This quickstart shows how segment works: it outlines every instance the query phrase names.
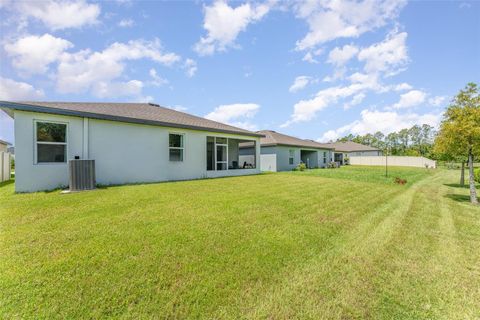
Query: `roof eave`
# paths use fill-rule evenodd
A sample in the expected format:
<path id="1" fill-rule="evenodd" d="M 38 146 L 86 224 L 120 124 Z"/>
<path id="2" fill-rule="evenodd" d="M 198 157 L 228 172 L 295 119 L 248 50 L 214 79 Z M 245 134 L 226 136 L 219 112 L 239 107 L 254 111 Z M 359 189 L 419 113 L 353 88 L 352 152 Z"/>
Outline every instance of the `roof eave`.
<path id="1" fill-rule="evenodd" d="M 86 112 L 52 108 L 40 106 L 4 101 L 0 101 L 0 108 L 4 109 L 4 108 L 8 109 L 33 112 L 45 113 L 89 118 L 122 122 L 139 124 L 159 126 L 197 130 L 219 133 L 224 133 L 248 136 L 257 137 L 265 137 L 264 135 L 252 132 L 239 132 L 231 130 L 217 129 L 205 127 L 189 125 L 185 125 L 173 123 L 158 121 L 133 118 L 109 115 Z"/>
<path id="2" fill-rule="evenodd" d="M 311 146 L 296 144 L 275 143 L 274 143 L 270 143 L 266 144 L 262 144 L 260 145 L 264 147 L 273 146 L 284 146 L 302 148 L 317 149 L 334 150 L 334 148 L 319 146 Z"/>

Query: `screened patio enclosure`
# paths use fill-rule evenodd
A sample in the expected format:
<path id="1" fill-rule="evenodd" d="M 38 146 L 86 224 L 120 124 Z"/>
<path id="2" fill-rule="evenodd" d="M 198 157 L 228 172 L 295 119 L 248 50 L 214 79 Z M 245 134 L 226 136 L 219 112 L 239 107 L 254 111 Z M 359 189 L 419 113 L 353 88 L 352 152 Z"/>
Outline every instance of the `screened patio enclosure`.
<path id="1" fill-rule="evenodd" d="M 314 150 L 302 150 L 304 149 L 300 150 L 301 160 L 307 167 L 308 168 L 314 168 L 318 167 L 318 151 Z"/>
<path id="2" fill-rule="evenodd" d="M 230 138 L 208 136 L 206 144 L 207 166 L 207 171 L 217 171 L 243 169 L 256 169 L 256 157 L 255 146 L 256 142 L 252 140 L 245 140 Z M 252 154 L 247 157 L 242 156 L 240 160 L 239 145 L 242 143 L 253 143 Z"/>

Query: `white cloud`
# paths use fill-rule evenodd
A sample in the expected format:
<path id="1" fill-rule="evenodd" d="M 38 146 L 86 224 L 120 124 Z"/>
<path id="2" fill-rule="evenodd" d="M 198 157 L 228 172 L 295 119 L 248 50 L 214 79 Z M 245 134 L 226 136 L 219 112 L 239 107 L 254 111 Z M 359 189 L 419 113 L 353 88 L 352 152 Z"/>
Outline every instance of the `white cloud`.
<path id="1" fill-rule="evenodd" d="M 156 87 L 159 87 L 169 83 L 168 80 L 165 79 L 158 75 L 156 70 L 153 68 L 149 70 L 149 74 L 152 78 L 152 81 L 150 81 L 150 84 Z"/>
<path id="2" fill-rule="evenodd" d="M 154 98 L 152 96 L 148 96 L 138 95 L 131 99 L 130 102 L 139 103 L 147 103 L 154 102 Z"/>
<path id="3" fill-rule="evenodd" d="M 14 130 L 14 122 L 12 118 L 0 109 L 0 139 L 11 143 L 14 143 L 14 138 L 13 134 Z"/>
<path id="4" fill-rule="evenodd" d="M 305 19 L 309 27 L 309 31 L 303 39 L 297 42 L 296 46 L 297 50 L 303 50 L 311 48 L 323 43 L 339 38 L 344 38 L 357 37 L 365 32 L 370 31 L 383 26 L 388 22 L 396 18 L 400 10 L 405 4 L 405 0 L 388 0 L 382 1 L 372 0 L 368 0 L 360 2 L 347 0 L 343 1 L 313 1 L 299 2 L 295 7 L 295 11 L 298 18 Z"/>
<path id="5" fill-rule="evenodd" d="M 394 109 L 408 108 L 416 106 L 423 103 L 425 101 L 426 97 L 426 93 L 422 91 L 418 90 L 412 90 L 402 95 L 401 94 L 399 102 L 395 103 L 393 106 Z"/>
<path id="6" fill-rule="evenodd" d="M 34 100 L 39 99 L 44 97 L 44 90 L 36 89 L 31 85 L 27 83 L 23 82 L 18 82 L 14 80 L 6 78 L 0 77 L 0 100 Z"/>
<path id="7" fill-rule="evenodd" d="M 246 30 L 249 24 L 254 23 L 260 20 L 267 14 L 270 9 L 269 4 L 257 4 L 245 3 L 234 8 L 229 6 L 225 1 L 216 1 L 210 6 L 204 6 L 205 15 L 203 27 L 207 31 L 207 35 L 203 37 L 195 44 L 194 49 L 199 55 L 210 55 L 218 51 L 224 51 L 228 48 L 236 46 L 235 41 L 239 33 Z"/>
<path id="8" fill-rule="evenodd" d="M 319 61 L 314 58 L 323 54 L 324 50 L 325 49 L 321 48 L 316 50 L 307 52 L 302 59 L 302 61 L 305 61 L 311 63 L 319 63 Z"/>
<path id="9" fill-rule="evenodd" d="M 328 130 L 318 141 L 324 142 L 337 139 L 349 133 L 356 135 L 362 135 L 379 131 L 388 134 L 405 128 L 409 128 L 416 124 L 420 125 L 424 124 L 428 124 L 432 126 L 437 127 L 441 120 L 443 114 L 424 114 L 410 113 L 400 114 L 396 112 L 390 111 L 385 112 L 379 111 L 363 110 L 361 113 L 361 119 L 352 122 L 335 130 Z"/>
<path id="10" fill-rule="evenodd" d="M 118 24 L 119 27 L 128 28 L 134 26 L 134 21 L 131 19 L 122 19 Z"/>
<path id="11" fill-rule="evenodd" d="M 429 104 L 436 107 L 442 106 L 444 104 L 448 97 L 446 96 L 436 96 L 429 99 L 428 100 Z"/>
<path id="12" fill-rule="evenodd" d="M 143 85 L 142 81 L 136 80 L 132 80 L 125 82 L 118 82 L 100 81 L 96 83 L 92 86 L 92 94 L 97 97 L 102 98 L 121 96 L 140 96 L 142 91 Z"/>
<path id="13" fill-rule="evenodd" d="M 385 86 L 380 83 L 381 79 L 385 76 L 390 76 L 399 72 L 409 61 L 406 44 L 407 33 L 404 32 L 398 33 L 397 30 L 392 30 L 383 41 L 374 44 L 368 47 L 360 49 L 353 45 L 347 45 L 341 48 L 335 48 L 329 54 L 328 62 L 336 66 L 334 74 L 328 76 L 323 79 L 324 82 L 331 82 L 335 80 L 344 78 L 347 70 L 345 64 L 351 59 L 356 56 L 359 61 L 364 62 L 363 73 L 357 72 L 346 78 L 351 82 L 349 85 L 332 87 L 319 91 L 315 97 L 311 99 L 302 100 L 294 105 L 294 111 L 290 119 L 282 125 L 284 127 L 296 122 L 309 121 L 321 110 L 332 104 L 336 104 L 341 99 L 345 99 L 352 96 L 356 96 L 351 101 L 344 104 L 344 108 L 347 109 L 356 104 L 361 103 L 365 97 L 367 91 L 386 92 L 392 90 L 402 91 L 411 87 L 407 84 Z"/>
<path id="14" fill-rule="evenodd" d="M 332 104 L 336 104 L 340 99 L 344 99 L 359 94 L 368 90 L 376 90 L 374 91 L 382 90 L 382 87 L 378 83 L 376 75 L 356 73 L 349 77 L 349 79 L 352 83 L 346 86 L 340 86 L 330 87 L 319 91 L 314 98 L 300 101 L 294 105 L 294 111 L 290 119 L 285 123 L 280 126 L 282 127 L 286 127 L 294 123 L 309 121 L 315 117 L 316 113 L 322 110 Z M 357 101 L 361 98 L 360 97 L 357 97 Z"/>
<path id="15" fill-rule="evenodd" d="M 197 64 L 195 60 L 188 58 L 185 61 L 184 65 L 184 69 L 186 69 L 186 75 L 191 78 L 192 77 L 194 76 L 198 68 L 197 69 Z"/>
<path id="16" fill-rule="evenodd" d="M 0 0 L 0 9 L 4 8 L 10 5 L 11 4 L 11 0 Z"/>
<path id="17" fill-rule="evenodd" d="M 413 88 L 410 84 L 406 83 L 402 83 L 395 85 L 393 88 L 393 90 L 398 91 L 404 91 L 413 89 Z"/>
<path id="18" fill-rule="evenodd" d="M 321 138 L 317 139 L 317 141 L 322 142 L 333 142 L 340 138 L 340 134 L 335 130 L 327 130 L 329 131 L 325 132 Z"/>
<path id="19" fill-rule="evenodd" d="M 345 64 L 359 52 L 359 50 L 356 46 L 352 45 L 346 45 L 341 48 L 337 47 L 330 51 L 329 56 L 327 62 L 336 65 L 337 67 L 345 65 Z"/>
<path id="20" fill-rule="evenodd" d="M 89 4 L 82 0 L 60 1 L 54 1 L 20 1 L 16 2 L 16 9 L 19 15 L 35 18 L 43 22 L 46 26 L 52 30 L 58 30 L 70 28 L 78 28 L 86 25 L 90 25 L 98 23 L 97 19 L 100 13 L 100 6 L 97 4 Z"/>
<path id="21" fill-rule="evenodd" d="M 351 101 L 344 104 L 344 109 L 346 110 L 352 107 L 353 106 L 360 104 L 364 99 L 366 96 L 366 94 L 362 92 L 358 94 L 354 95 Z"/>
<path id="22" fill-rule="evenodd" d="M 34 74 L 47 72 L 49 64 L 58 60 L 67 49 L 73 47 L 72 43 L 61 38 L 57 38 L 49 34 L 45 34 L 41 36 L 32 35 L 23 37 L 12 43 L 7 43 L 4 45 L 4 49 L 8 55 L 12 57 L 12 63 L 15 68 L 26 74 Z"/>
<path id="23" fill-rule="evenodd" d="M 307 52 L 302 59 L 302 61 L 305 61 L 311 63 L 318 63 L 318 59 L 317 61 L 313 56 L 311 52 Z"/>
<path id="24" fill-rule="evenodd" d="M 238 104 L 221 105 L 216 108 L 211 112 L 205 116 L 205 118 L 243 128 L 249 130 L 256 130 L 256 126 L 249 121 L 249 119 L 252 119 L 256 114 L 260 108 L 259 104 L 249 103 L 236 103 Z"/>
<path id="25" fill-rule="evenodd" d="M 336 68 L 333 74 L 325 77 L 323 79 L 324 82 L 331 82 L 344 78 L 345 74 L 347 70 L 346 67 L 342 67 L 340 68 Z"/>
<path id="26" fill-rule="evenodd" d="M 180 60 L 179 56 L 173 53 L 164 53 L 158 39 L 154 41 L 134 40 L 127 43 L 114 43 L 101 52 L 93 52 L 89 50 L 84 50 L 71 54 L 64 54 L 61 59 L 58 66 L 58 71 L 56 76 L 57 90 L 62 93 L 79 93 L 91 90 L 95 94 L 103 97 L 121 95 L 129 95 L 137 93 L 140 87 L 139 82 L 119 82 L 118 80 L 123 74 L 125 67 L 124 62 L 130 60 L 148 59 L 164 65 L 171 65 Z M 121 87 L 125 88 L 124 94 L 117 89 Z M 108 94 L 108 89 L 112 89 L 112 93 Z M 114 85 L 108 85 L 111 81 Z"/>
<path id="27" fill-rule="evenodd" d="M 358 55 L 358 61 L 365 61 L 364 71 L 368 73 L 384 72 L 388 75 L 394 75 L 409 61 L 406 43 L 407 33 L 405 32 L 398 33 L 394 31 L 388 35 L 386 39 L 381 42 L 377 43 L 366 48 L 361 49 Z"/>
<path id="28" fill-rule="evenodd" d="M 289 91 L 292 92 L 296 92 L 305 88 L 312 80 L 312 78 L 308 76 L 299 76 L 295 78 L 294 83 L 290 86 Z"/>

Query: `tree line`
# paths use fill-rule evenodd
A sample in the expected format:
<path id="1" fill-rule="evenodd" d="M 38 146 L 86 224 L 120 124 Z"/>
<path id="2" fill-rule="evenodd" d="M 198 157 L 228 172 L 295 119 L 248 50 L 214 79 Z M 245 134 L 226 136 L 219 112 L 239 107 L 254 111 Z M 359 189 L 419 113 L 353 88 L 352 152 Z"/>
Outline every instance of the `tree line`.
<path id="1" fill-rule="evenodd" d="M 436 158 L 433 149 L 436 133 L 435 128 L 427 124 L 420 125 L 415 125 L 410 128 L 406 128 L 399 131 L 386 134 L 378 131 L 373 134 L 369 133 L 365 135 L 355 135 L 350 134 L 337 140 L 342 142 L 351 141 L 370 146 L 375 147 L 384 151 L 385 154 L 388 150 L 388 155 L 409 156 L 422 156 L 430 158 Z"/>

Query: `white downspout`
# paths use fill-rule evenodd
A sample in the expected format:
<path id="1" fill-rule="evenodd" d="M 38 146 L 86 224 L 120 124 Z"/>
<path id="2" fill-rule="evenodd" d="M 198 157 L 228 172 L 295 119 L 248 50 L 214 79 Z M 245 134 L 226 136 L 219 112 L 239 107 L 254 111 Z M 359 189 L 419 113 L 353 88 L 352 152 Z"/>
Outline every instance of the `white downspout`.
<path id="1" fill-rule="evenodd" d="M 83 118 L 83 159 L 89 159 L 89 119 L 87 118 Z"/>

